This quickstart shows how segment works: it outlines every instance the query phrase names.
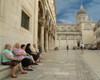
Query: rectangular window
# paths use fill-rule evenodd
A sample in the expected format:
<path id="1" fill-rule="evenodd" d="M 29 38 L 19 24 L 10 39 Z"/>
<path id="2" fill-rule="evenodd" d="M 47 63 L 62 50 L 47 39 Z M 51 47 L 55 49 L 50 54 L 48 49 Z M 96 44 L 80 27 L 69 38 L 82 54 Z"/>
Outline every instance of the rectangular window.
<path id="1" fill-rule="evenodd" d="M 26 29 L 29 30 L 29 21 L 30 17 L 23 11 L 22 12 L 22 17 L 21 22 L 21 26 Z"/>

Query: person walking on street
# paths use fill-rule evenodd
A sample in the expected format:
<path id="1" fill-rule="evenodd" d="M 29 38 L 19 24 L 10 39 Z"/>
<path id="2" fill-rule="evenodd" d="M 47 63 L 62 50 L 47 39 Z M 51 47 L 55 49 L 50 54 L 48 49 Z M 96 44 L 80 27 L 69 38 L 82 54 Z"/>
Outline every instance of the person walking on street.
<path id="1" fill-rule="evenodd" d="M 69 49 L 69 45 L 67 45 L 67 53 Z"/>
<path id="2" fill-rule="evenodd" d="M 81 54 L 84 54 L 84 44 L 82 42 L 81 47 Z"/>

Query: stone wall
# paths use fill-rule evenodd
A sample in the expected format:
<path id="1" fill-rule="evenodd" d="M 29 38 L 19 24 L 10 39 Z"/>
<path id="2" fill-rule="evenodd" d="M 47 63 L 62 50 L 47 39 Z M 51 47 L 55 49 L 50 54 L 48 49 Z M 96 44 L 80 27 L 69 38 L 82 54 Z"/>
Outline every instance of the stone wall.
<path id="1" fill-rule="evenodd" d="M 56 40 L 56 46 L 60 49 L 66 49 L 67 45 L 69 45 L 69 49 L 73 49 L 73 46 L 76 46 L 77 48 L 77 40 L 73 41 L 75 40 Z"/>
<path id="2" fill-rule="evenodd" d="M 94 39 L 94 35 L 93 28 L 95 25 L 95 23 L 93 22 L 90 22 L 86 23 L 82 23 L 82 39 L 84 40 L 82 40 L 84 44 L 92 44 L 93 46 Z M 90 29 L 90 27 L 91 27 L 91 28 Z"/>

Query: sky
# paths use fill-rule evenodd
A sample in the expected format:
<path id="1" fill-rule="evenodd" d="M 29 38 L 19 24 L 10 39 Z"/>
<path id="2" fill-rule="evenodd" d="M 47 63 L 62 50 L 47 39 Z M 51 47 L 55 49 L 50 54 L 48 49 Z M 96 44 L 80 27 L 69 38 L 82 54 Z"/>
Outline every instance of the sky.
<path id="1" fill-rule="evenodd" d="M 57 21 L 57 23 L 68 24 L 76 24 L 76 15 L 78 11 L 80 8 L 81 3 L 82 1 L 83 7 L 86 11 L 87 12 L 89 17 L 89 21 L 90 21 L 91 17 L 93 21 L 97 23 L 100 19 L 100 0 L 55 0 L 56 6 Z"/>

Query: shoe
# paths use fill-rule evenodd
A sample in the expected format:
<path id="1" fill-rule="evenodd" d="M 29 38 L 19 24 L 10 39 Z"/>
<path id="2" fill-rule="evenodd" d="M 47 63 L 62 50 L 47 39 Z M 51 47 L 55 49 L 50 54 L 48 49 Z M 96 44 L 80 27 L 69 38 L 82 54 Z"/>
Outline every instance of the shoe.
<path id="1" fill-rule="evenodd" d="M 34 63 L 34 65 L 39 65 L 36 63 Z"/>
<path id="2" fill-rule="evenodd" d="M 27 71 L 33 71 L 33 69 L 27 69 Z"/>
<path id="3" fill-rule="evenodd" d="M 17 76 L 15 75 L 11 75 L 12 78 L 17 78 Z"/>
<path id="4" fill-rule="evenodd" d="M 22 72 L 20 73 L 22 74 L 26 74 L 28 73 L 24 71 Z"/>
<path id="5" fill-rule="evenodd" d="M 36 63 L 39 63 L 39 61 L 36 61 Z"/>

